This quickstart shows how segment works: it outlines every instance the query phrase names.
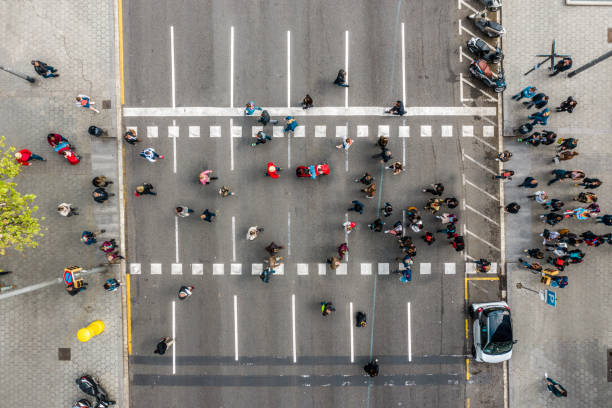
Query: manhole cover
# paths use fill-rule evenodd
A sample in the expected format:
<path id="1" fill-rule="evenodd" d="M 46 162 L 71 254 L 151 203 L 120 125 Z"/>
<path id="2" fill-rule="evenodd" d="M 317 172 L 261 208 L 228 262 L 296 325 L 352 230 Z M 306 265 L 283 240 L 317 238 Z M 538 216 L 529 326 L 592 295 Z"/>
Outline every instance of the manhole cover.
<path id="1" fill-rule="evenodd" d="M 105 109 L 111 109 L 111 100 L 103 100 L 102 104 L 102 108 Z"/>
<path id="2" fill-rule="evenodd" d="M 69 348 L 58 348 L 58 359 L 61 361 L 70 361 L 71 359 L 71 349 Z"/>

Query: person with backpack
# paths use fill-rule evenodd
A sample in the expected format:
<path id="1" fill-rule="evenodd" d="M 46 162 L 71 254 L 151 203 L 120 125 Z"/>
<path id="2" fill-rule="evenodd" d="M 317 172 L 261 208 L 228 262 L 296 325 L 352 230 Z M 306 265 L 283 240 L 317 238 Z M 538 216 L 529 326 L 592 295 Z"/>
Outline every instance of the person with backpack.
<path id="1" fill-rule="evenodd" d="M 322 314 L 324 317 L 332 314 L 336 310 L 332 302 L 322 301 L 321 304 L 321 310 Z"/>
<path id="2" fill-rule="evenodd" d="M 524 104 L 527 109 L 529 109 L 535 105 L 536 109 L 540 109 L 546 106 L 548 102 L 549 98 L 546 94 L 542 93 L 538 93 L 531 98 L 531 101 L 525 102 L 523 102 L 523 106 Z"/>
<path id="3" fill-rule="evenodd" d="M 347 77 L 347 73 L 344 69 L 340 69 L 338 72 L 337 77 L 333 83 L 341 87 L 349 87 L 349 85 L 346 78 Z"/>
<path id="4" fill-rule="evenodd" d="M 182 300 L 186 299 L 191 296 L 193 291 L 195 287 L 193 286 L 181 286 L 180 290 L 179 288 L 178 297 L 181 301 Z"/>
<path id="5" fill-rule="evenodd" d="M 376 357 L 375 359 L 370 361 L 367 365 L 364 366 L 364 370 L 370 377 L 374 377 L 378 376 L 379 372 L 379 366 L 378 361 L 379 361 Z"/>
<path id="6" fill-rule="evenodd" d="M 170 337 L 171 336 L 166 336 L 159 341 L 153 353 L 162 355 L 174 344 L 175 340 Z"/>
<path id="7" fill-rule="evenodd" d="M 367 318 L 365 313 L 360 311 L 357 311 L 356 316 L 356 326 L 359 327 L 366 327 L 367 323 Z"/>

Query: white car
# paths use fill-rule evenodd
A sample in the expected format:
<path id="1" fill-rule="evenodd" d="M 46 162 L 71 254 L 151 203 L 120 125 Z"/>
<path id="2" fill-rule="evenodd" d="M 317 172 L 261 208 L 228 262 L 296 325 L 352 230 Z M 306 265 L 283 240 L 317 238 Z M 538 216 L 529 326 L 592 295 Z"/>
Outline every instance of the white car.
<path id="1" fill-rule="evenodd" d="M 476 361 L 490 363 L 499 363 L 510 359 L 512 355 L 512 348 L 514 343 L 512 329 L 510 308 L 506 302 L 500 301 L 498 302 L 480 303 L 472 304 L 471 309 L 471 314 L 473 318 L 473 332 L 474 344 L 473 353 Z"/>

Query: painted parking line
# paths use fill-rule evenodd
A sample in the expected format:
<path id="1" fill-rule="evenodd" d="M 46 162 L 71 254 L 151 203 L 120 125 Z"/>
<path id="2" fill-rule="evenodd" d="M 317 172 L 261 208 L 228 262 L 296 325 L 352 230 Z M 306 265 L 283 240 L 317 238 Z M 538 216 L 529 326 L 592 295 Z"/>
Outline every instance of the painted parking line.
<path id="1" fill-rule="evenodd" d="M 151 274 L 154 275 L 160 275 L 162 272 L 162 264 L 160 263 L 151 263 L 150 268 L 151 266 Z"/>
<path id="2" fill-rule="evenodd" d="M 192 275 L 203 275 L 203 264 L 199 263 L 195 263 L 197 264 L 191 264 Z"/>
<path id="3" fill-rule="evenodd" d="M 134 275 L 136 274 L 140 275 L 141 273 L 141 264 L 139 263 L 131 263 L 130 266 L 130 274 Z"/>
<path id="4" fill-rule="evenodd" d="M 171 266 L 171 275 L 182 275 L 182 264 L 178 263 L 172 263 Z"/>

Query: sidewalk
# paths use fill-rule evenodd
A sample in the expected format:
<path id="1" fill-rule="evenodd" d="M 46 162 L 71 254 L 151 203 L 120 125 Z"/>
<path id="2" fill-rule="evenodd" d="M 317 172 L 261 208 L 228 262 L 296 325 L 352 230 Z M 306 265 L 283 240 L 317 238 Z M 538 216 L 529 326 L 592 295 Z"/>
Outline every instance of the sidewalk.
<path id="1" fill-rule="evenodd" d="M 20 192 L 36 194 L 37 217 L 46 217 L 41 223 L 45 230 L 38 247 L 19 254 L 9 251 L 0 263 L 0 269 L 15 271 L 10 275 L 1 277 L 3 284 L 13 284 L 20 288 L 61 277 L 64 266 L 79 265 L 88 269 L 106 262 L 97 246 L 107 238 L 119 238 L 119 202 L 115 196 L 102 205 L 94 203 L 91 197 L 93 177 L 103 174 L 116 182 L 108 190 L 117 194 L 117 140 L 111 138 L 95 139 L 86 132 L 92 123 L 114 134 L 115 120 L 114 2 L 99 0 L 80 2 L 64 0 L 51 5 L 35 1 L 3 2 L 1 8 L 5 23 L 0 28 L 2 65 L 36 78 L 37 82 L 32 84 L 0 70 L 0 135 L 6 136 L 7 145 L 18 149 L 27 148 L 48 160 L 24 168 L 17 181 Z M 70 406 L 74 400 L 85 397 L 75 384 L 75 379 L 83 373 L 95 375 L 119 406 L 126 406 L 122 398 L 123 358 L 121 292 L 105 293 L 102 284 L 110 277 L 120 278 L 120 266 L 112 266 L 107 272 L 88 276 L 89 290 L 74 297 L 69 296 L 60 284 L 0 301 L 0 358 L 3 374 L 0 378 L 1 405 L 6 407 L 29 406 Z M 74 144 L 81 159 L 81 164 L 72 167 L 47 144 L 46 135 L 51 132 L 60 133 Z M 77 330 L 98 319 L 106 324 L 105 332 L 86 343 L 80 343 L 76 337 Z M 30 63 L 33 58 L 45 61 L 59 70 L 60 78 L 43 79 L 35 73 Z M 80 109 L 72 103 L 79 92 L 90 95 L 102 112 L 97 115 Z M 105 228 L 98 245 L 86 246 L 79 241 L 82 230 L 96 231 Z M 56 208 L 60 202 L 68 202 L 79 208 L 80 216 L 67 218 L 57 215 Z M 70 349 L 69 360 L 60 361 L 59 348 Z M 104 100 L 113 101 L 109 108 L 103 109 Z"/>
<path id="2" fill-rule="evenodd" d="M 553 111 L 545 129 L 555 131 L 561 137 L 579 137 L 578 157 L 557 165 L 552 162 L 556 145 L 532 147 L 520 145 L 511 137 L 505 137 L 505 149 L 513 151 L 514 157 L 505 167 L 516 171 L 516 177 L 505 185 L 505 203 L 517 201 L 522 207 L 518 215 L 506 215 L 507 226 L 508 298 L 513 311 L 514 334 L 517 340 L 510 366 L 510 407 L 606 407 L 612 400 L 612 383 L 607 383 L 607 349 L 612 348 L 612 333 L 610 326 L 612 279 L 609 273 L 610 246 L 606 244 L 597 248 L 579 246 L 586 254 L 583 264 L 570 266 L 564 274 L 569 275 L 569 287 L 555 290 L 558 299 L 556 309 L 543 303 L 535 293 L 516 289 L 518 281 L 532 289 L 545 289 L 537 277 L 515 264 L 525 248 L 542 247 L 540 234 L 545 227 L 537 216 L 546 212 L 525 196 L 535 191 L 516 187 L 527 176 L 534 176 L 540 181 L 538 189 L 548 191 L 549 197 L 563 200 L 568 208 L 577 208 L 581 205 L 571 199 L 582 190 L 567 183 L 546 184 L 553 169 L 583 169 L 588 176 L 599 178 L 605 183 L 596 191 L 603 214 L 612 212 L 612 166 L 610 162 L 612 127 L 609 105 L 612 88 L 612 60 L 608 59 L 570 79 L 565 72 L 550 78 L 547 64 L 527 76 L 522 75 L 541 60 L 534 55 L 550 53 L 552 39 L 556 39 L 557 54 L 571 54 L 574 62 L 572 70 L 609 51 L 612 47 L 607 41 L 607 31 L 612 19 L 612 7 L 591 7 L 567 6 L 564 1 L 535 2 L 530 0 L 513 0 L 503 7 L 503 23 L 507 31 L 503 41 L 508 88 L 504 95 L 504 135 L 511 136 L 513 128 L 527 121 L 527 109 L 510 97 L 530 84 L 550 96 L 549 108 Z M 568 228 L 578 234 L 588 230 L 598 233 L 610 233 L 610 228 L 591 221 L 566 220 L 552 229 Z M 544 386 L 544 372 L 565 386 L 568 391 L 568 399 L 557 399 Z M 573 114 L 554 112 L 555 108 L 571 94 L 579 103 Z"/>

